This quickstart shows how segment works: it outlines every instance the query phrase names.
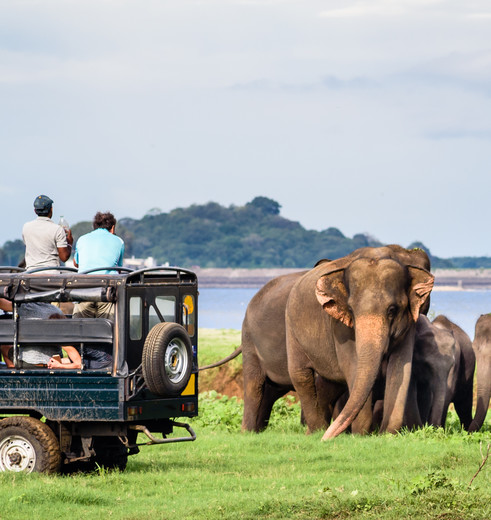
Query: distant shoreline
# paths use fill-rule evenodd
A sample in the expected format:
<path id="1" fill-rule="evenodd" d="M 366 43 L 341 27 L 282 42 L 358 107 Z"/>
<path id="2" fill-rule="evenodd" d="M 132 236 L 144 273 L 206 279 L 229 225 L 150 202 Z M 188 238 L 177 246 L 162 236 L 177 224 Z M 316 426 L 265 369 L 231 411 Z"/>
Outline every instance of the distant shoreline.
<path id="1" fill-rule="evenodd" d="M 263 268 L 259 269 L 225 268 L 195 268 L 200 287 L 217 288 L 257 288 L 261 287 L 273 278 L 281 275 L 304 271 L 304 269 L 288 268 Z M 491 269 L 436 269 L 432 271 L 435 277 L 435 283 L 434 290 L 440 291 L 465 290 L 491 290 Z"/>

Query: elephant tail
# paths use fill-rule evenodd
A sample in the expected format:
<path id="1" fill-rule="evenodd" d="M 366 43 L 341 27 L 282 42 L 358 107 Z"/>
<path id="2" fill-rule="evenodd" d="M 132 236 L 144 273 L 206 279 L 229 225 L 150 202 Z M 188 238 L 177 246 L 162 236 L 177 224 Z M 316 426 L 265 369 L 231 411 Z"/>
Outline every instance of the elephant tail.
<path id="1" fill-rule="evenodd" d="M 242 346 L 239 346 L 235 351 L 225 358 L 215 363 L 200 367 L 199 366 L 199 371 L 205 370 L 221 366 L 222 365 L 227 363 L 242 353 Z"/>

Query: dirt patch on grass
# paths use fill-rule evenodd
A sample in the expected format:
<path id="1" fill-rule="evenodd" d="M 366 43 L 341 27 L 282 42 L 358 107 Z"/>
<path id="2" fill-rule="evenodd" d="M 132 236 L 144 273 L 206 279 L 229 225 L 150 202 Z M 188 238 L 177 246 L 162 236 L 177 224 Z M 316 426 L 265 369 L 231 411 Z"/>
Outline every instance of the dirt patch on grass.
<path id="1" fill-rule="evenodd" d="M 221 394 L 229 396 L 235 396 L 243 400 L 243 384 L 242 365 L 239 366 L 227 364 L 220 367 L 201 371 L 199 375 L 199 391 L 202 392 L 210 390 L 214 390 Z"/>

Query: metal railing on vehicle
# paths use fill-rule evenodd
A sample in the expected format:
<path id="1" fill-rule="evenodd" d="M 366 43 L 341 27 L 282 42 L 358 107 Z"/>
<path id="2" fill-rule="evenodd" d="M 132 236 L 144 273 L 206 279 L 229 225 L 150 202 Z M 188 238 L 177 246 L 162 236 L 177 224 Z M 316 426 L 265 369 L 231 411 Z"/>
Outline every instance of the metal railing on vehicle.
<path id="1" fill-rule="evenodd" d="M 78 274 L 91 274 L 93 273 L 98 274 L 103 274 L 98 272 L 99 271 L 106 271 L 110 270 L 113 271 L 117 271 L 120 273 L 124 272 L 125 273 L 133 273 L 134 271 L 133 269 L 125 267 L 119 266 L 114 266 L 110 267 L 98 267 L 90 269 L 83 271 L 79 271 Z M 103 273 L 106 274 L 108 273 Z"/>
<path id="2" fill-rule="evenodd" d="M 28 270 L 22 271 L 26 274 L 32 274 L 39 273 L 45 271 L 56 271 L 77 272 L 77 269 L 73 267 L 67 266 L 48 266 L 44 267 L 41 267 L 35 268 Z"/>
<path id="3" fill-rule="evenodd" d="M 141 284 L 143 281 L 144 277 L 146 274 L 162 272 L 169 274 L 175 272 L 178 282 L 182 281 L 181 275 L 185 274 L 190 276 L 196 278 L 196 275 L 193 271 L 179 267 L 173 266 L 158 266 L 154 267 L 145 268 L 133 271 L 129 277 L 132 278 L 139 277 Z"/>
<path id="4" fill-rule="evenodd" d="M 16 266 L 0 266 L 0 272 L 8 272 L 13 273 L 24 272 L 25 270 L 26 269 Z"/>

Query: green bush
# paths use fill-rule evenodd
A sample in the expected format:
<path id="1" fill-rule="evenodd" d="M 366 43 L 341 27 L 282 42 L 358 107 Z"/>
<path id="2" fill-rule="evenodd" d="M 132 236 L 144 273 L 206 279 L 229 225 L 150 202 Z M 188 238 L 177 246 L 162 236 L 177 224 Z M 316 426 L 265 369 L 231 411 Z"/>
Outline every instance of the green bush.
<path id="1" fill-rule="evenodd" d="M 199 398 L 199 416 L 192 420 L 193 424 L 202 427 L 211 428 L 217 431 L 240 432 L 243 413 L 243 401 L 234 396 L 232 397 L 220 394 L 213 390 L 200 393 Z M 290 431 L 295 431 L 305 428 L 300 425 L 300 406 L 292 395 L 287 395 L 276 402 L 273 408 L 268 428 L 275 430 Z"/>

